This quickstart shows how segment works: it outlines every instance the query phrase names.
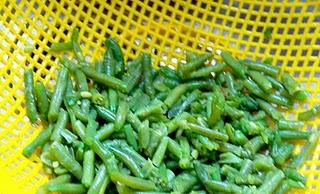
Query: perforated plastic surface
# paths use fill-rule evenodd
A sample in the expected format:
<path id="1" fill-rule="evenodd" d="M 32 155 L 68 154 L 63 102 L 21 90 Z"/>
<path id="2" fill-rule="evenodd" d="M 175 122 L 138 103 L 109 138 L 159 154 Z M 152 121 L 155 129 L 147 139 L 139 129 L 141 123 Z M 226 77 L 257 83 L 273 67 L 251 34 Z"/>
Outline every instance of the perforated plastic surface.
<path id="1" fill-rule="evenodd" d="M 49 87 L 53 87 L 58 66 L 56 55 L 48 52 L 48 47 L 51 43 L 68 40 L 68 35 L 75 26 L 81 27 L 80 37 L 84 53 L 89 56 L 88 60 L 101 58 L 101 54 L 104 50 L 102 43 L 106 38 L 111 36 L 118 39 L 125 53 L 126 58 L 130 59 L 142 51 L 152 52 L 154 65 L 164 64 L 175 66 L 187 50 L 215 51 L 217 49 L 224 49 L 230 51 L 239 58 L 248 57 L 260 60 L 269 57 L 273 57 L 274 64 L 281 66 L 282 71 L 287 71 L 294 75 L 312 95 L 312 99 L 305 103 L 295 105 L 295 110 L 300 111 L 320 102 L 319 68 L 320 32 L 320 1 L 289 2 L 285 1 L 277 2 L 270 2 L 262 1 L 254 3 L 250 0 L 234 1 L 225 0 L 220 2 L 203 1 L 158 0 L 132 1 L 128 0 L 118 1 L 90 0 L 86 1 L 66 0 L 51 1 L 33 0 L 0 0 L 0 193 L 35 193 L 38 186 L 46 182 L 47 178 L 41 169 L 41 165 L 37 156 L 29 160 L 20 155 L 22 148 L 32 140 L 41 131 L 41 126 L 32 127 L 25 115 L 23 92 L 23 68 L 28 67 L 33 67 L 35 72 L 35 79 L 42 81 Z M 308 189 L 306 193 L 320 193 L 320 145 L 314 155 L 307 162 L 301 171 L 308 176 Z M 320 119 L 309 122 L 304 130 L 319 129 Z M 264 38 L 263 32 L 268 26 L 273 28 L 272 39 Z M 34 47 L 31 53 L 26 53 L 24 47 Z M 295 118 L 295 113 L 287 113 L 288 118 Z"/>

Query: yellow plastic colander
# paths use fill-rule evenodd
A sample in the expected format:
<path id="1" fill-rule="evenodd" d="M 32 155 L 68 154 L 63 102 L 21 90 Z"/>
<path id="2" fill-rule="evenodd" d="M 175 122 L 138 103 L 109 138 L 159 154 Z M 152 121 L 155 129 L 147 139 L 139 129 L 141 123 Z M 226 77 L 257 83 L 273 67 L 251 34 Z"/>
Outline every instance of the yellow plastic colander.
<path id="1" fill-rule="evenodd" d="M 218 49 L 224 49 L 229 51 L 239 58 L 249 57 L 260 60 L 272 57 L 273 63 L 281 67 L 282 71 L 290 72 L 312 95 L 311 99 L 307 102 L 295 105 L 295 111 L 299 112 L 319 103 L 320 97 L 320 63 L 319 59 L 320 41 L 320 1 L 303 0 L 299 1 L 289 0 L 270 1 L 234 0 L 213 1 L 197 0 L 166 0 L 162 1 L 154 0 L 135 1 L 131 0 L 116 1 L 94 0 L 0 0 L 0 193 L 8 194 L 15 193 L 35 193 L 37 188 L 47 181 L 47 177 L 43 171 L 40 160 L 35 156 L 30 159 L 24 158 L 21 153 L 23 148 L 36 137 L 42 127 L 32 126 L 27 119 L 24 105 L 23 82 L 23 72 L 25 67 L 33 67 L 35 74 L 35 79 L 44 82 L 48 87 L 53 87 L 58 67 L 57 54 L 48 52 L 48 45 L 54 42 L 68 41 L 70 32 L 74 27 L 81 27 L 80 36 L 84 53 L 89 56 L 87 60 L 100 59 L 105 48 L 102 44 L 106 37 L 115 37 L 120 43 L 124 51 L 126 59 L 132 58 L 142 51 L 152 52 L 154 65 L 162 64 L 175 66 L 183 57 L 186 50 L 214 52 Z M 305 193 L 320 193 L 320 145 L 312 156 L 300 171 L 308 177 L 308 189 Z M 303 130 L 319 129 L 320 119 L 309 122 Z M 273 28 L 272 37 L 268 39 L 264 37 L 263 31 L 269 27 Z M 287 113 L 287 118 L 294 118 L 296 113 Z"/>

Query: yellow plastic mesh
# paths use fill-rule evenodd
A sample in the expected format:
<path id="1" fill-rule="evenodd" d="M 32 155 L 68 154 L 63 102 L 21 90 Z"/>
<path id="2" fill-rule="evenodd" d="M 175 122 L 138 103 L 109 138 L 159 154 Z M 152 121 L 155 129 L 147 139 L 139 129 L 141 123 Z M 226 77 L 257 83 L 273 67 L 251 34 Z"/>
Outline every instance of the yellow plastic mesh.
<path id="1" fill-rule="evenodd" d="M 37 187 L 47 181 L 47 177 L 43 172 L 39 160 L 36 156 L 29 160 L 20 155 L 22 148 L 30 142 L 41 130 L 41 126 L 32 127 L 25 115 L 23 92 L 23 68 L 28 67 L 33 67 L 35 72 L 35 79 L 42 81 L 50 87 L 54 85 L 54 79 L 58 68 L 56 54 L 48 53 L 48 47 L 51 43 L 68 40 L 70 32 L 76 26 L 81 28 L 80 36 L 84 53 L 89 56 L 88 60 L 99 59 L 104 49 L 102 44 L 106 37 L 114 37 L 118 39 L 128 60 L 142 51 L 152 52 L 154 65 L 163 64 L 175 66 L 187 50 L 215 52 L 218 48 L 228 50 L 239 58 L 248 57 L 260 60 L 272 56 L 275 64 L 294 75 L 312 95 L 312 99 L 305 103 L 295 105 L 295 110 L 299 111 L 309 108 L 319 102 L 320 96 L 319 79 L 320 75 L 319 62 L 320 38 L 320 1 L 284 1 L 276 2 L 264 1 L 254 2 L 250 0 L 236 1 L 227 0 L 215 2 L 200 0 L 167 0 L 163 1 L 151 0 L 138 1 L 128 0 L 117 1 L 91 0 L 86 1 L 74 0 L 59 0 L 55 1 L 43 0 L 0 0 L 0 7 L 0 183 L 0 193 L 35 193 Z M 301 172 L 308 176 L 308 189 L 306 193 L 320 193 L 320 145 L 314 155 L 306 163 Z M 308 123 L 304 130 L 319 129 L 320 120 L 318 119 Z M 263 32 L 266 27 L 272 27 L 273 31 L 271 40 L 264 38 Z M 24 50 L 25 46 L 34 46 L 32 52 L 27 54 Z M 295 118 L 295 113 L 287 113 L 288 118 Z"/>

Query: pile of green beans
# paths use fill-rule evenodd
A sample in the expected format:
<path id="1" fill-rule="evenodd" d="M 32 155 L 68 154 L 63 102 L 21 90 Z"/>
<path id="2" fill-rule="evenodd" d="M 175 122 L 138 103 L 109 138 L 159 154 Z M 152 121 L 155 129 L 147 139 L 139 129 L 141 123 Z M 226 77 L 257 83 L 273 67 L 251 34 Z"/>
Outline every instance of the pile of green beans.
<path id="1" fill-rule="evenodd" d="M 33 124 L 41 120 L 45 128 L 22 152 L 28 158 L 40 147 L 40 156 L 45 170 L 52 178 L 38 189 L 39 194 L 55 192 L 62 193 L 85 193 L 94 194 L 109 193 L 132 194 L 149 194 L 182 193 L 199 194 L 210 193 L 279 194 L 286 193 L 291 189 L 306 189 L 306 177 L 297 172 L 316 147 L 319 136 L 317 132 L 299 131 L 304 125 L 304 121 L 320 115 L 320 108 L 317 106 L 308 111 L 299 114 L 297 121 L 287 120 L 277 108 L 291 109 L 294 102 L 306 100 L 309 95 L 287 72 L 279 76 L 279 67 L 251 60 L 238 60 L 227 52 L 221 51 L 222 61 L 218 61 L 215 65 L 211 65 L 212 53 L 201 54 L 190 52 L 186 52 L 186 63 L 180 63 L 176 70 L 165 66 L 154 68 L 150 54 L 143 53 L 135 59 L 126 63 L 120 46 L 113 37 L 106 40 L 105 45 L 107 49 L 101 61 L 94 62 L 95 67 L 86 61 L 78 41 L 79 30 L 75 29 L 68 43 L 56 43 L 51 46 L 50 52 L 69 51 L 73 52 L 77 62 L 64 57 L 60 58 L 60 68 L 54 91 L 50 91 L 41 82 L 34 82 L 32 69 L 25 70 L 25 95 L 27 115 Z M 304 144 L 299 153 L 295 154 L 293 141 L 299 141 Z"/>

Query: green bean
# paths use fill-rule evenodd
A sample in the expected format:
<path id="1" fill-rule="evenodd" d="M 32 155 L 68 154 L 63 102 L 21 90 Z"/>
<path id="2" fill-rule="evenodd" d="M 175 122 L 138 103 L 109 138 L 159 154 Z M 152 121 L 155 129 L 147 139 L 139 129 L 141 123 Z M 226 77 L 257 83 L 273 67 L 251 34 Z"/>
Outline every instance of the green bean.
<path id="1" fill-rule="evenodd" d="M 173 190 L 176 192 L 181 193 L 186 193 L 191 190 L 194 185 L 198 183 L 198 178 L 190 173 L 186 172 L 183 172 L 181 173 L 175 177 L 172 181 Z"/>
<path id="2" fill-rule="evenodd" d="M 24 73 L 25 94 L 26 108 L 26 113 L 31 123 L 35 123 L 38 119 L 38 113 L 37 111 L 34 85 L 33 77 L 33 73 L 32 69 L 26 69 Z"/>
<path id="3" fill-rule="evenodd" d="M 212 66 L 203 67 L 195 71 L 192 71 L 188 76 L 188 78 L 196 78 L 207 77 L 211 75 L 213 73 L 217 73 L 221 72 L 225 68 L 226 64 L 222 62 L 223 63 L 218 63 Z"/>
<path id="4" fill-rule="evenodd" d="M 83 161 L 83 173 L 82 177 L 81 182 L 85 187 L 89 188 L 92 182 L 93 182 L 94 176 L 94 162 L 95 164 L 94 156 L 94 152 L 92 150 L 88 150 L 84 152 Z"/>
<path id="5" fill-rule="evenodd" d="M 209 138 L 210 139 L 214 139 L 218 140 L 227 141 L 228 140 L 228 136 L 226 134 L 219 132 L 215 130 L 212 130 L 208 128 L 200 126 L 195 124 L 189 123 L 184 120 L 183 122 L 180 122 L 180 127 L 184 129 L 189 130 L 192 132 L 202 135 Z"/>
<path id="6" fill-rule="evenodd" d="M 182 151 L 180 146 L 177 142 L 170 138 L 169 139 L 167 147 L 168 145 L 168 151 L 170 152 L 178 158 L 180 159 L 182 156 Z"/>
<path id="7" fill-rule="evenodd" d="M 107 123 L 109 124 L 105 124 L 102 126 L 100 128 L 97 132 L 95 136 L 96 139 L 100 141 L 101 141 L 110 137 L 115 130 L 114 125 L 113 123 Z"/>
<path id="8" fill-rule="evenodd" d="M 125 66 L 125 64 L 123 54 L 119 44 L 117 42 L 114 38 L 109 38 L 105 41 L 105 46 L 106 44 L 107 48 L 112 50 L 113 55 L 116 62 L 115 71 L 116 74 L 122 74 L 124 70 Z"/>
<path id="9" fill-rule="evenodd" d="M 39 147 L 41 147 L 50 140 L 51 133 L 53 128 L 51 124 L 46 128 L 47 129 L 42 130 L 34 140 L 28 145 L 23 149 L 23 155 L 27 157 L 30 157 L 35 150 Z"/>
<path id="10" fill-rule="evenodd" d="M 50 138 L 52 141 L 56 141 L 60 142 L 61 140 L 61 134 L 60 134 L 62 130 L 66 128 L 68 121 L 69 117 L 67 111 L 66 111 L 62 108 L 60 108 L 57 121 L 54 127 Z"/>
<path id="11" fill-rule="evenodd" d="M 79 36 L 79 30 L 78 28 L 74 28 L 71 36 L 71 41 L 72 47 L 76 57 L 79 62 L 84 62 L 85 60 L 85 59 L 81 50 L 80 45 L 78 42 Z"/>
<path id="12" fill-rule="evenodd" d="M 66 140 L 68 144 L 70 144 L 77 141 L 78 137 L 69 130 L 67 129 L 63 129 L 60 131 L 60 135 Z"/>
<path id="13" fill-rule="evenodd" d="M 278 128 L 281 130 L 297 130 L 303 127 L 304 123 L 303 122 L 295 121 L 291 121 L 282 119 L 278 121 Z"/>
<path id="14" fill-rule="evenodd" d="M 234 154 L 229 152 L 225 152 L 225 153 L 220 154 L 219 158 L 221 159 L 217 162 L 219 163 L 224 164 L 229 164 L 240 165 L 242 161 L 243 160 Z"/>
<path id="15" fill-rule="evenodd" d="M 49 191 L 48 187 L 50 186 L 48 185 L 55 184 L 67 183 L 71 182 L 72 176 L 68 174 L 64 174 L 66 175 L 61 175 L 51 179 L 46 183 L 38 188 L 37 194 L 47 194 Z"/>
<path id="16" fill-rule="evenodd" d="M 203 147 L 207 148 L 210 151 L 214 150 L 218 150 L 219 146 L 220 145 L 206 137 L 201 135 L 197 135 L 197 139 L 199 140 Z"/>
<path id="17" fill-rule="evenodd" d="M 136 111 L 136 115 L 142 118 L 144 118 L 151 115 L 159 115 L 163 114 L 166 110 L 166 106 L 165 105 L 162 101 L 155 99 L 152 101 L 151 101 L 149 105 L 140 109 Z"/>
<path id="18" fill-rule="evenodd" d="M 73 48 L 72 43 L 71 41 L 67 42 L 61 42 L 53 43 L 50 47 L 49 51 L 55 52 L 64 51 L 71 50 Z"/>
<path id="19" fill-rule="evenodd" d="M 232 118 L 235 119 L 239 119 L 244 116 L 244 112 L 240 110 L 237 109 L 237 108 L 227 105 L 224 106 L 224 111 L 223 111 L 225 115 L 227 115 Z"/>
<path id="20" fill-rule="evenodd" d="M 142 66 L 140 61 L 137 66 L 130 72 L 129 71 L 129 75 L 124 78 L 124 81 L 127 83 L 128 87 L 128 93 L 130 93 L 134 87 L 138 85 L 139 82 L 142 75 Z"/>
<path id="21" fill-rule="evenodd" d="M 204 64 L 204 62 L 211 58 L 212 56 L 212 54 L 210 53 L 205 53 L 203 54 L 202 54 L 198 56 L 197 57 L 197 58 L 191 61 L 186 63 L 187 64 L 183 64 L 179 65 L 178 70 L 182 72 L 183 74 L 191 72 L 196 69 L 200 67 L 200 66 Z"/>
<path id="22" fill-rule="evenodd" d="M 116 118 L 115 114 L 113 112 L 106 108 L 102 106 L 95 105 L 95 107 L 94 105 L 95 109 L 97 112 L 99 116 L 100 117 L 106 120 L 107 121 L 114 122 Z"/>
<path id="23" fill-rule="evenodd" d="M 249 92 L 250 92 L 260 97 L 263 97 L 265 95 L 262 89 L 260 89 L 260 88 L 254 81 L 247 79 L 243 81 L 243 84 L 245 88 L 249 90 Z"/>
<path id="24" fill-rule="evenodd" d="M 187 86 L 186 84 L 183 84 L 179 85 L 172 90 L 170 92 L 164 102 L 167 106 L 169 108 L 171 108 L 179 99 L 187 90 Z"/>
<path id="25" fill-rule="evenodd" d="M 263 98 L 270 102 L 275 104 L 284 106 L 290 108 L 292 108 L 293 103 L 290 100 L 283 96 L 275 94 L 268 94 L 261 97 Z"/>
<path id="26" fill-rule="evenodd" d="M 208 121 L 208 122 L 211 126 L 215 124 L 220 119 L 223 112 L 225 101 L 223 94 L 219 91 L 215 91 L 212 97 L 212 99 L 211 101 L 208 100 L 209 103 L 210 101 L 210 105 L 207 109 Z"/>
<path id="27" fill-rule="evenodd" d="M 168 145 L 169 139 L 168 137 L 164 137 L 161 141 L 156 151 L 153 156 L 152 160 L 153 164 L 158 167 L 162 162 L 164 158 L 166 150 Z"/>
<path id="28" fill-rule="evenodd" d="M 236 154 L 237 156 L 241 156 L 245 153 L 244 152 L 243 148 L 226 142 L 220 142 L 219 140 L 218 144 L 218 148 L 217 149 L 222 152 L 230 152 Z"/>
<path id="29" fill-rule="evenodd" d="M 286 73 L 283 73 L 281 76 L 281 80 L 284 86 L 289 93 L 290 95 L 294 95 L 296 92 L 301 90 L 300 86 L 299 85 L 293 78 L 290 74 Z"/>
<path id="30" fill-rule="evenodd" d="M 57 142 L 53 142 L 51 146 L 51 152 L 63 167 L 64 167 L 70 172 L 78 179 L 81 180 L 83 172 L 81 165 L 74 159 L 72 157 L 68 152 L 65 147 L 61 144 Z"/>
<path id="31" fill-rule="evenodd" d="M 98 169 L 98 170 L 90 187 L 88 191 L 88 194 L 100 194 L 104 193 L 103 186 L 106 185 L 106 186 L 108 185 L 110 181 L 110 177 L 108 176 L 106 166 L 103 164 L 101 164 Z"/>
<path id="32" fill-rule="evenodd" d="M 248 150 L 251 154 L 252 155 L 253 155 L 266 143 L 262 140 L 264 139 L 260 136 L 257 136 L 251 139 L 245 144 L 244 143 L 244 148 Z"/>
<path id="33" fill-rule="evenodd" d="M 209 79 L 210 80 L 192 80 L 185 83 L 187 86 L 187 90 L 204 89 L 211 89 L 214 84 L 214 81 Z M 181 85 L 183 85 L 182 83 Z"/>
<path id="34" fill-rule="evenodd" d="M 110 49 L 107 49 L 103 57 L 103 68 L 105 73 L 110 76 L 114 76 L 116 72 L 115 73 L 116 69 L 116 62 L 114 58 L 113 51 L 113 50 L 109 48 Z"/>
<path id="35" fill-rule="evenodd" d="M 145 191 L 155 191 L 157 188 L 155 184 L 151 181 L 142 179 L 142 178 L 135 177 L 128 175 L 123 174 L 119 172 L 112 172 L 111 175 L 111 179 L 127 186 L 134 189 Z"/>
<path id="36" fill-rule="evenodd" d="M 194 90 L 193 92 L 188 95 L 184 101 L 181 102 L 183 103 L 175 104 L 168 112 L 168 117 L 171 118 L 182 113 L 183 112 L 190 106 L 190 104 L 199 98 L 201 93 L 199 90 Z"/>
<path id="37" fill-rule="evenodd" d="M 287 168 L 284 168 L 282 169 L 286 177 L 298 182 L 300 182 L 304 184 L 306 184 L 307 178 L 299 173 L 296 169 L 285 167 Z"/>
<path id="38" fill-rule="evenodd" d="M 261 89 L 265 92 L 270 93 L 272 89 L 272 85 L 271 83 L 264 75 L 257 71 L 248 71 L 249 76 L 254 80 Z"/>
<path id="39" fill-rule="evenodd" d="M 310 133 L 309 132 L 299 131 L 286 130 L 283 130 L 279 131 L 279 134 L 282 139 L 292 140 L 305 139 L 307 140 L 310 136 Z"/>
<path id="40" fill-rule="evenodd" d="M 205 184 L 210 190 L 222 192 L 229 193 L 236 193 L 240 191 L 241 191 L 241 187 L 237 186 L 236 184 L 225 182 L 213 180 L 209 180 L 205 182 Z"/>
<path id="41" fill-rule="evenodd" d="M 304 145 L 302 147 L 299 154 L 295 156 L 290 164 L 290 167 L 296 168 L 300 168 L 308 157 L 309 157 L 315 148 L 316 148 L 319 137 L 319 133 L 315 132 L 316 133 L 312 133 L 309 138 L 307 143 Z"/>
<path id="42" fill-rule="evenodd" d="M 277 111 L 274 107 L 265 101 L 260 99 L 257 99 L 257 101 L 262 110 L 263 110 L 272 118 L 276 120 L 279 120 L 283 118 L 283 115 Z"/>
<path id="43" fill-rule="evenodd" d="M 142 124 L 138 117 L 130 111 L 129 112 L 127 116 L 127 121 L 132 125 L 134 129 L 138 130 L 141 126 Z"/>
<path id="44" fill-rule="evenodd" d="M 76 104 L 71 107 L 71 108 L 77 119 L 81 120 L 83 122 L 88 122 L 88 115 Z"/>
<path id="45" fill-rule="evenodd" d="M 127 125 L 123 125 L 125 126 L 123 127 L 125 135 L 126 135 L 126 139 L 129 145 L 131 146 L 136 150 L 138 150 L 138 146 L 136 138 L 133 130 L 130 124 L 125 124 Z"/>
<path id="46" fill-rule="evenodd" d="M 62 67 L 59 72 L 58 77 L 56 84 L 55 90 L 50 102 L 50 108 L 49 106 L 48 116 L 49 122 L 53 122 L 57 119 L 61 104 L 64 97 L 68 79 L 68 70 L 64 67 Z"/>
<path id="47" fill-rule="evenodd" d="M 189 62 L 195 60 L 196 60 L 199 55 L 198 53 L 189 51 L 186 51 L 186 61 Z"/>
<path id="48" fill-rule="evenodd" d="M 306 100 L 310 95 L 307 91 L 301 90 L 300 90 L 296 92 L 293 97 L 295 97 L 293 98 L 301 101 L 302 101 Z"/>
<path id="49" fill-rule="evenodd" d="M 281 144 L 281 138 L 280 134 L 275 134 L 274 139 L 272 143 L 271 155 L 274 159 L 276 163 L 280 165 L 284 165 L 284 164 L 288 159 L 291 155 L 293 153 L 294 147 L 292 144 L 282 143 Z"/>
<path id="50" fill-rule="evenodd" d="M 139 148 L 142 149 L 146 149 L 148 147 L 150 139 L 150 134 L 149 123 L 147 119 L 146 121 L 144 121 L 138 129 L 138 136 Z"/>
<path id="51" fill-rule="evenodd" d="M 155 94 L 155 90 L 152 83 L 153 82 L 153 78 L 151 72 L 152 67 L 151 60 L 151 55 L 146 53 L 142 53 L 142 61 L 143 71 L 145 86 L 145 90 L 147 94 L 151 97 L 153 97 Z"/>
<path id="52" fill-rule="evenodd" d="M 289 185 L 287 180 L 283 180 L 285 181 L 282 181 L 278 188 L 276 189 L 274 193 L 277 194 L 284 194 L 288 193 L 288 192 L 291 187 Z"/>
<path id="53" fill-rule="evenodd" d="M 74 73 L 77 68 L 77 64 L 76 64 L 72 61 L 69 59 L 65 57 L 61 57 L 63 58 L 59 58 L 59 62 L 62 66 L 67 68 L 70 73 Z"/>
<path id="54" fill-rule="evenodd" d="M 271 194 L 273 193 L 284 178 L 285 177 L 283 172 L 281 170 L 277 169 L 278 170 L 273 170 L 267 173 L 264 183 L 260 186 L 257 192 L 259 194 Z"/>
<path id="55" fill-rule="evenodd" d="M 161 68 L 160 66 L 159 72 L 167 78 L 178 81 L 179 83 L 181 80 L 181 79 L 174 69 L 169 68 L 171 67 L 166 66 L 162 66 Z"/>
<path id="56" fill-rule="evenodd" d="M 253 168 L 253 163 L 252 161 L 248 159 L 244 159 L 242 162 L 241 167 L 239 172 L 241 176 L 246 176 L 251 173 L 251 172 Z"/>
<path id="57" fill-rule="evenodd" d="M 102 84 L 108 87 L 110 87 L 114 89 L 119 90 L 123 92 L 127 92 L 128 87 L 126 83 L 123 81 L 112 76 L 109 76 L 105 74 L 99 73 L 94 69 L 91 67 L 82 67 L 81 69 L 86 76 L 87 76 L 98 83 Z"/>
<path id="58" fill-rule="evenodd" d="M 242 67 L 242 66 L 238 60 L 233 57 L 230 53 L 223 51 L 221 52 L 221 56 L 228 66 L 230 66 L 230 67 L 237 76 L 241 78 L 245 78 L 246 71 L 244 67 Z"/>
<path id="59" fill-rule="evenodd" d="M 261 62 L 260 62 L 249 60 L 245 59 L 247 60 L 244 60 L 240 61 L 240 63 L 246 65 L 249 69 L 254 70 L 260 72 L 262 72 L 269 75 L 273 77 L 277 77 L 278 73 L 279 75 L 279 68 L 275 66 L 271 66 L 271 65 Z"/>
<path id="60" fill-rule="evenodd" d="M 37 106 L 38 104 L 38 109 L 40 113 L 40 116 L 41 118 L 46 120 L 47 118 L 48 111 L 49 107 L 49 102 L 48 97 L 47 95 L 45 86 L 40 82 L 36 82 L 34 86 L 34 93 L 36 98 Z"/>
<path id="61" fill-rule="evenodd" d="M 235 95 L 237 92 L 235 86 L 234 79 L 231 73 L 230 72 L 226 72 L 225 75 L 226 84 L 229 90 L 231 95 Z"/>
<path id="62" fill-rule="evenodd" d="M 109 105 L 109 109 L 113 112 L 115 113 L 117 111 L 118 103 L 118 95 L 117 91 L 113 90 L 114 89 L 109 89 L 108 91 Z"/>
<path id="63" fill-rule="evenodd" d="M 266 76 L 266 77 L 268 80 L 272 85 L 272 87 L 278 90 L 284 90 L 284 86 L 277 80 L 273 77 L 269 76 Z"/>
<path id="64" fill-rule="evenodd" d="M 59 183 L 55 184 L 51 184 L 48 186 L 48 190 L 51 192 L 58 192 L 62 193 L 77 194 L 86 193 L 86 189 L 82 184 L 70 183 Z"/>
<path id="65" fill-rule="evenodd" d="M 274 165 L 274 161 L 273 160 L 270 156 L 266 156 L 261 154 L 257 154 L 256 156 L 255 154 L 255 159 L 253 161 L 253 165 L 256 170 L 265 171 L 267 171 L 272 170 L 276 168 Z"/>
<path id="66" fill-rule="evenodd" d="M 303 121 L 309 120 L 316 116 L 320 115 L 319 112 L 320 114 L 320 106 L 318 105 L 315 106 L 309 110 L 308 110 L 304 112 L 300 112 L 298 115 L 298 120 Z"/>
<path id="67" fill-rule="evenodd" d="M 181 157 L 179 161 L 179 166 L 183 169 L 185 169 L 190 168 L 191 164 L 190 157 L 190 146 L 187 139 L 185 138 L 181 138 L 180 141 L 180 145 L 182 153 Z"/>
<path id="68" fill-rule="evenodd" d="M 126 120 L 126 119 L 129 109 L 128 105 L 125 100 L 121 100 L 119 104 L 118 109 L 116 115 L 115 121 L 114 123 L 114 127 L 116 131 L 120 131 L 122 128 Z"/>
<path id="69" fill-rule="evenodd" d="M 133 174 L 138 177 L 143 177 L 142 171 L 141 170 L 137 163 L 125 152 L 120 149 L 116 147 L 110 146 L 110 149 L 117 159 L 124 163 Z"/>
<path id="70" fill-rule="evenodd" d="M 261 133 L 264 129 L 264 127 L 258 122 L 253 122 L 246 119 L 242 118 L 240 121 L 242 131 L 246 134 L 252 135 L 256 135 Z"/>

